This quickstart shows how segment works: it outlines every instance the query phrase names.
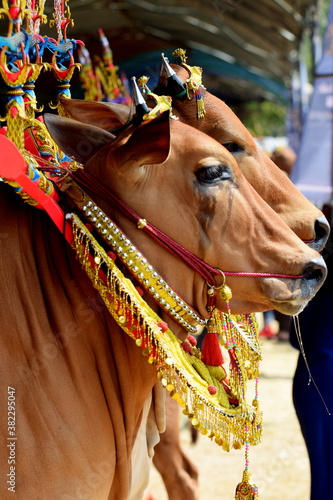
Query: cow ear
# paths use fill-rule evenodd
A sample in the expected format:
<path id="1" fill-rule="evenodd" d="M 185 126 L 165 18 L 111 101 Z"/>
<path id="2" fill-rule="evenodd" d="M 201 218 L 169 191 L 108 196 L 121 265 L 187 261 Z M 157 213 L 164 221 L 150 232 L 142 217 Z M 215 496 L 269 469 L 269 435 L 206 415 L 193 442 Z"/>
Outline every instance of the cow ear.
<path id="1" fill-rule="evenodd" d="M 44 114 L 44 122 L 54 140 L 62 151 L 79 162 L 83 164 L 85 163 L 104 146 L 112 143 L 115 139 L 114 135 L 106 131 L 94 126 L 84 124 L 72 119 L 67 118 L 53 114 Z"/>
<path id="2" fill-rule="evenodd" d="M 139 166 L 160 164 L 165 162 L 169 156 L 170 146 L 170 118 L 169 111 L 166 111 L 158 117 L 148 121 L 143 122 L 139 127 L 134 130 L 129 139 L 123 147 L 121 154 L 124 154 L 123 162 L 132 162 Z"/>
<path id="3" fill-rule="evenodd" d="M 130 113 L 130 107 L 116 103 L 98 102 L 75 99 L 60 98 L 60 100 L 63 107 L 72 118 L 81 122 L 98 127 L 111 132 L 115 129 L 123 125 L 128 122 Z"/>

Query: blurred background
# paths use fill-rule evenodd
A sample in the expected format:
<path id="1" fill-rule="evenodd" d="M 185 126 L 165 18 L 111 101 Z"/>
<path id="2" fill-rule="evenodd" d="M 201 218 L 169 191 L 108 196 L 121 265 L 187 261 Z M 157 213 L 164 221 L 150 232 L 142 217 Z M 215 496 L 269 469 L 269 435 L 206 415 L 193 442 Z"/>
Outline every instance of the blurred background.
<path id="1" fill-rule="evenodd" d="M 172 62 L 172 51 L 179 46 L 186 49 L 189 63 L 204 67 L 203 83 L 211 93 L 225 100 L 256 136 L 283 136 L 287 133 L 297 135 L 308 108 L 316 66 L 321 58 L 323 34 L 327 24 L 329 0 L 256 0 L 195 0 L 73 0 L 68 3 L 75 23 L 73 28 L 68 29 L 69 37 L 83 40 L 92 58 L 103 53 L 97 29 L 102 28 L 112 48 L 114 62 L 128 77 L 146 75 L 150 77 L 149 86 L 153 89 L 160 70 L 160 53 L 164 52 Z M 45 3 L 45 13 L 51 16 L 52 4 Z M 74 76 L 73 85 L 77 84 L 78 75 Z M 286 131 L 287 112 L 293 115 L 289 117 Z M 79 84 L 74 90 L 79 95 Z M 298 140 L 294 136 L 293 145 Z"/>

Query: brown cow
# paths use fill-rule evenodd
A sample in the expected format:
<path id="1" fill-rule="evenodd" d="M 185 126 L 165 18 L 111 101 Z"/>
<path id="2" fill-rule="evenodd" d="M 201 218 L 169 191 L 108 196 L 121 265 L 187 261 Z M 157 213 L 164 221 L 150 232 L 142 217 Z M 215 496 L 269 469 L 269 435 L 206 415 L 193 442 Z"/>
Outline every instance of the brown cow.
<path id="1" fill-rule="evenodd" d="M 0 467 L 10 475 L 9 454 L 15 454 L 15 490 L 19 498 L 51 500 L 57 499 L 122 500 L 140 497 L 149 463 L 149 452 L 158 432 L 158 425 L 147 434 L 147 420 L 156 373 L 142 356 L 140 350 L 112 319 L 71 251 L 67 248 L 69 263 L 68 269 L 63 238 L 44 213 L 26 205 L 6 186 L 1 185 L 1 309 L 2 331 L 0 344 L 2 392 L 1 413 L 5 415 L 7 392 L 13 387 L 16 400 L 16 440 L 8 435 L 7 422 L 1 424 L 2 443 Z M 276 308 L 283 312 L 298 313 L 317 291 L 325 277 L 325 265 L 316 252 L 305 245 L 262 200 L 242 176 L 233 157 L 218 142 L 199 131 L 163 115 L 116 138 L 99 129 L 56 117 L 48 119 L 47 124 L 62 149 L 82 161 L 82 152 L 89 146 L 91 158 L 86 162 L 85 169 L 137 212 L 190 251 L 214 267 L 228 270 L 305 275 L 298 279 L 229 277 L 228 282 L 235 293 L 230 306 L 235 313 Z M 94 201 L 109 214 L 172 287 L 206 319 L 207 285 L 203 279 L 143 233 L 118 210 L 113 210 L 99 194 L 94 193 Z M 161 317 L 180 338 L 187 334 L 169 317 L 162 312 Z M 0 485 L 1 498 L 9 498 L 10 479 Z M 149 295 L 144 297 L 154 311 L 159 309 Z M 225 304 L 218 297 L 217 306 L 223 310 Z"/>
<path id="2" fill-rule="evenodd" d="M 310 245 L 320 251 L 326 242 L 328 233 L 328 224 L 322 213 L 307 200 L 279 170 L 269 158 L 257 145 L 250 134 L 237 117 L 225 103 L 203 89 L 202 91 L 206 113 L 205 119 L 197 119 L 197 109 L 195 101 L 173 99 L 173 111 L 179 116 L 180 120 L 204 131 L 232 150 L 239 167 L 247 179 L 265 200 L 287 223 L 301 238 L 308 240 Z M 173 492 L 169 494 L 171 500 L 182 499 L 186 490 L 186 497 L 190 500 L 197 498 L 197 469 L 182 450 L 179 443 L 179 429 L 174 423 L 178 421 L 180 409 L 175 405 L 168 403 L 171 408 L 167 409 L 168 418 L 173 421 L 167 428 L 155 450 L 153 461 L 163 478 L 168 491 Z M 84 102 L 72 100 L 63 100 L 63 104 L 70 113 L 77 119 L 90 122 L 92 118 L 92 112 L 94 108 L 93 123 L 108 130 L 112 130 L 128 120 L 129 110 L 124 106 Z M 188 72 L 180 66 L 171 65 L 184 82 L 188 77 Z M 163 93 L 167 86 L 166 78 L 161 76 L 157 92 Z M 116 113 L 119 121 L 110 115 L 107 110 L 110 105 Z M 182 475 L 182 482 L 175 480 Z M 184 468 L 180 468 L 181 464 L 185 464 Z"/>
<path id="3" fill-rule="evenodd" d="M 309 242 L 310 246 L 321 252 L 327 240 L 329 229 L 328 223 L 322 213 L 305 198 L 257 145 L 251 135 L 232 111 L 225 103 L 208 92 L 202 89 L 203 98 L 206 114 L 204 119 L 198 119 L 196 101 L 173 99 L 173 112 L 184 122 L 203 131 L 232 151 L 239 167 L 246 178 L 271 207 L 278 213 L 299 237 Z M 154 463 L 163 477 L 168 491 L 172 486 L 172 500 L 183 497 L 183 487 L 192 492 L 186 495 L 189 500 L 195 499 L 197 494 L 197 472 L 195 464 L 191 463 L 184 453 L 179 444 L 179 437 L 177 428 L 173 425 L 167 425 L 167 431 L 161 436 L 161 440 L 156 449 Z M 103 111 L 108 105 L 102 103 L 98 108 L 96 103 L 87 103 L 83 106 L 77 106 L 75 101 L 67 101 L 65 105 L 75 118 L 85 120 L 90 106 L 96 106 L 96 124 L 112 130 L 116 125 L 107 120 L 107 112 Z M 121 123 L 125 123 L 128 118 L 129 111 L 124 107 L 111 105 L 117 112 Z M 154 92 L 165 93 L 169 91 L 166 76 L 162 74 L 160 78 L 158 87 Z M 185 69 L 177 65 L 171 65 L 184 83 L 189 75 Z M 173 405 L 175 414 L 171 417 L 175 422 L 179 417 L 179 408 Z M 180 473 L 183 478 L 183 484 L 174 480 Z M 170 442 L 174 443 L 173 454 L 167 453 L 172 447 Z M 186 462 L 186 466 L 180 471 L 178 466 Z"/>

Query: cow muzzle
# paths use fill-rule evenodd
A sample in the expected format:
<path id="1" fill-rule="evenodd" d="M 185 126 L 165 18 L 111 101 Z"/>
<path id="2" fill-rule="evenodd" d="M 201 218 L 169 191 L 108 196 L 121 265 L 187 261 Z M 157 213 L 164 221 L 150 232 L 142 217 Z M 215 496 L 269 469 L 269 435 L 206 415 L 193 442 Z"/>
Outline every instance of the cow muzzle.
<path id="1" fill-rule="evenodd" d="M 286 315 L 294 315 L 298 314 L 304 309 L 307 304 L 316 294 L 324 282 L 327 275 L 327 268 L 324 260 L 321 256 L 307 263 L 302 273 L 302 277 L 298 279 L 280 278 L 261 278 L 261 288 L 263 292 L 272 304 L 272 308 Z"/>

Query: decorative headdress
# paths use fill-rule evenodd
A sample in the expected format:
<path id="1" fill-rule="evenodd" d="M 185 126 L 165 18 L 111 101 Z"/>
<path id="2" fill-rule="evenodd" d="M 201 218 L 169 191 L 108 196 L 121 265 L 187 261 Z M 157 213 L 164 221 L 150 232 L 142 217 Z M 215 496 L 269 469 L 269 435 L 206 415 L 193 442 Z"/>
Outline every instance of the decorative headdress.
<path id="1" fill-rule="evenodd" d="M 186 84 L 179 78 L 169 63 L 168 58 L 164 56 L 164 53 L 161 53 L 162 63 L 160 74 L 167 78 L 167 89 L 172 97 L 176 99 L 183 99 L 187 98 L 187 88 Z"/>
<path id="2" fill-rule="evenodd" d="M 138 81 L 138 85 L 142 87 L 142 93 L 148 97 L 148 98 L 152 99 L 155 104 L 154 108 L 146 115 L 142 118 L 145 120 L 155 118 L 161 114 L 166 111 L 170 111 L 171 113 L 172 107 L 172 97 L 164 95 L 160 96 L 152 92 L 147 85 L 149 77 L 145 76 L 141 76 Z M 173 114 L 169 115 L 173 118 L 176 118 Z"/>
<path id="3" fill-rule="evenodd" d="M 135 113 L 135 117 L 136 119 L 139 123 L 143 120 L 147 119 L 150 112 L 150 110 L 142 94 L 141 93 L 136 81 L 136 79 L 133 75 L 132 80 L 132 92 L 133 90 L 132 98 L 132 102 Z"/>
<path id="4" fill-rule="evenodd" d="M 205 114 L 205 110 L 203 100 L 200 89 L 204 88 L 202 84 L 202 67 L 190 66 L 185 62 L 187 58 L 185 49 L 178 48 L 173 52 L 173 56 L 180 57 L 182 66 L 186 69 L 189 74 L 189 77 L 184 84 L 177 76 L 163 53 L 161 54 L 162 58 L 162 70 L 168 79 L 168 87 L 173 90 L 172 96 L 177 99 L 181 99 L 186 97 L 191 100 L 195 97 L 196 98 L 197 106 L 198 118 L 203 118 Z"/>

